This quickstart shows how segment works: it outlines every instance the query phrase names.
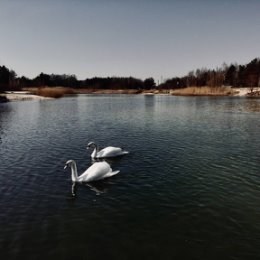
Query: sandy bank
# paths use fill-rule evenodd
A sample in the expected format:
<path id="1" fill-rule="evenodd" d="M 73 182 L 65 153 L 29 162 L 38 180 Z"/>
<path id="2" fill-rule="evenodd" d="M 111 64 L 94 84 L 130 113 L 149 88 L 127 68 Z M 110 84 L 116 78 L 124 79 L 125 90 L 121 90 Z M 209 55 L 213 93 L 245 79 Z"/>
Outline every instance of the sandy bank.
<path id="1" fill-rule="evenodd" d="M 48 98 L 40 96 L 27 93 L 22 92 L 22 93 L 17 92 L 9 93 L 11 92 L 4 94 L 0 94 L 0 96 L 4 96 L 5 97 L 10 101 L 19 101 L 40 100 L 51 99 L 49 98 Z"/>
<path id="2" fill-rule="evenodd" d="M 233 95 L 236 96 L 246 96 L 248 92 L 249 93 L 250 92 L 248 88 L 234 88 L 232 89 L 236 91 L 237 92 Z"/>
<path id="3" fill-rule="evenodd" d="M 233 88 L 237 93 L 236 92 L 235 96 L 249 96 L 250 92 L 250 88 Z M 259 88 L 255 88 L 254 87 L 253 92 L 258 92 L 260 91 L 260 87 Z"/>

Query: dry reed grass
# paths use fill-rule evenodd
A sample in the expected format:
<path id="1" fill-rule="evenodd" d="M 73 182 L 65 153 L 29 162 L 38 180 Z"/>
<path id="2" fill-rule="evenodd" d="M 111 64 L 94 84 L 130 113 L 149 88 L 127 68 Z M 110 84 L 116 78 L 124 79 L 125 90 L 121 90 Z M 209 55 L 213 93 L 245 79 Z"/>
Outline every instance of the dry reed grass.
<path id="1" fill-rule="evenodd" d="M 181 89 L 172 90 L 171 93 L 173 95 L 193 96 L 223 96 L 232 95 L 236 93 L 231 87 L 210 87 L 207 86 L 203 87 L 189 87 Z"/>
<path id="2" fill-rule="evenodd" d="M 35 88 L 27 89 L 29 91 L 33 94 L 45 97 L 58 98 L 59 98 L 65 95 L 66 94 L 74 94 L 74 90 L 70 88 L 60 87 L 43 87 L 39 88 Z"/>

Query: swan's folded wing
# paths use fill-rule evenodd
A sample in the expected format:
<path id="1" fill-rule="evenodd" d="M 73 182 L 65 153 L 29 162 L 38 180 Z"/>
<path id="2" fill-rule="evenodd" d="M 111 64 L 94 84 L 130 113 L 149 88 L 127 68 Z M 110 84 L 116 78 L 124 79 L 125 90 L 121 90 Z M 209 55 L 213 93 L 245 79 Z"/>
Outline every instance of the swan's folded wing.
<path id="1" fill-rule="evenodd" d="M 112 171 L 108 173 L 103 177 L 106 178 L 107 178 L 115 175 L 119 173 L 121 171 L 118 170 L 116 171 Z"/>
<path id="2" fill-rule="evenodd" d="M 108 146 L 110 147 L 107 147 L 98 152 L 98 157 L 109 157 L 118 156 L 116 155 L 122 154 L 122 149 L 118 147 L 114 147 Z"/>
<path id="3" fill-rule="evenodd" d="M 90 167 L 80 176 L 79 177 L 79 181 L 83 182 L 87 182 L 96 181 L 105 178 L 105 175 L 110 172 L 112 171 L 110 167 L 107 163 L 102 162 L 99 162 L 95 163 Z"/>

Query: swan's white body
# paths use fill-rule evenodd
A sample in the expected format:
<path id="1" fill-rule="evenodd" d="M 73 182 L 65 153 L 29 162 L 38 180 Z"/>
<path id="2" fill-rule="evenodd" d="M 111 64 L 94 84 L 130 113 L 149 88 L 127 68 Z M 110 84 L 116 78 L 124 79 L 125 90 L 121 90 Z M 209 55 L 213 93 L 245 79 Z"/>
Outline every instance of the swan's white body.
<path id="1" fill-rule="evenodd" d="M 70 160 L 66 162 L 64 169 L 68 166 L 72 167 L 71 168 L 71 178 L 73 182 L 91 182 L 100 180 L 117 174 L 120 171 L 113 171 L 108 163 L 104 161 L 100 162 L 96 162 L 93 164 L 84 172 L 79 176 L 78 177 L 77 169 L 75 161 L 71 160 Z"/>
<path id="2" fill-rule="evenodd" d="M 94 142 L 90 142 L 87 147 L 87 148 L 94 147 L 94 150 L 91 155 L 91 158 L 110 158 L 124 155 L 129 153 L 128 151 L 124 151 L 122 148 L 109 146 L 99 151 L 98 150 L 96 144 Z"/>

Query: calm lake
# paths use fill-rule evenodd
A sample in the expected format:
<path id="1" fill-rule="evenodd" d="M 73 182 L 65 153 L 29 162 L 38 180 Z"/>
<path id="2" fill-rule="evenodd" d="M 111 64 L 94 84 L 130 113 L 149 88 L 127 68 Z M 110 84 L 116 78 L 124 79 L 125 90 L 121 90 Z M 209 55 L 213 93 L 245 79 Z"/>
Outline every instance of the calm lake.
<path id="1" fill-rule="evenodd" d="M 260 259 L 260 99 L 234 98 L 153 96 L 135 95 L 78 95 L 55 100 L 12 102 L 0 105 L 0 259 L 180 259 Z M 85 148 L 89 141 L 94 141 L 102 147 L 118 146 L 130 151 L 129 155 L 109 161 L 113 170 L 120 170 L 120 174 L 93 185 L 80 184 L 73 188 L 76 196 L 72 195 L 71 171 L 62 169 L 67 159 L 75 159 L 80 173 L 91 165 L 90 151 Z"/>

